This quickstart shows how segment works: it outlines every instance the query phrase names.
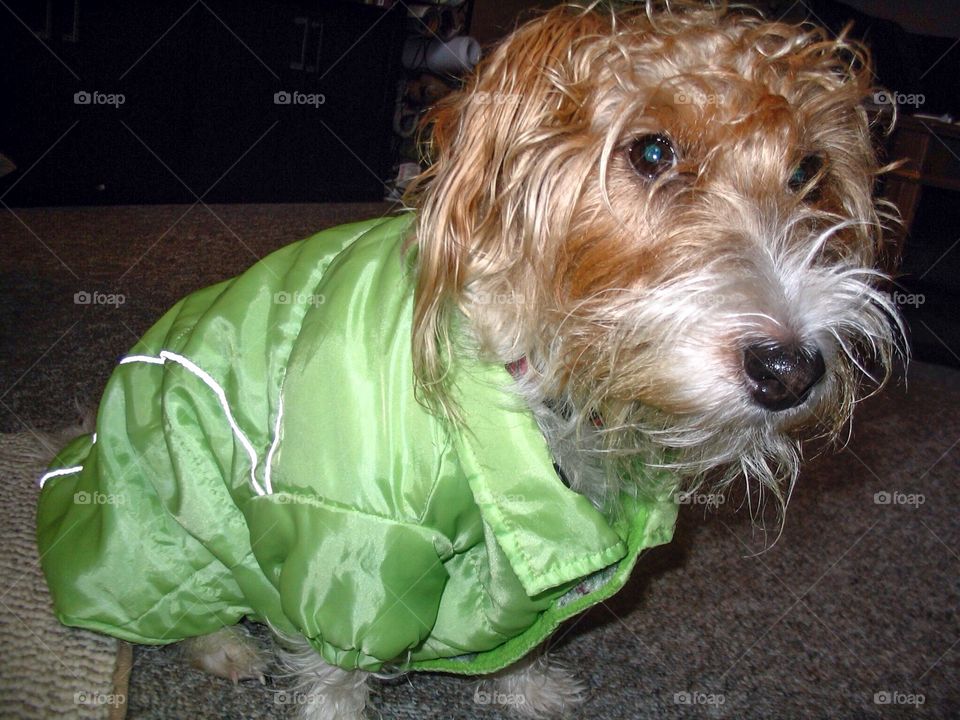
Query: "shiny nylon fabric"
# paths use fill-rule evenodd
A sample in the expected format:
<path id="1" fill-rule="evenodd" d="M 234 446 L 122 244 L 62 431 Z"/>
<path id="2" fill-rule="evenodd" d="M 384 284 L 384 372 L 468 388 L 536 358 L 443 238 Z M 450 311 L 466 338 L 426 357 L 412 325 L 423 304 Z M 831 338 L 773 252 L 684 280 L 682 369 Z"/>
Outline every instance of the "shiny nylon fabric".
<path id="1" fill-rule="evenodd" d="M 401 249 L 413 215 L 400 217 L 341 226 L 276 251 L 233 280 L 199 291 L 177 304 L 136 345 L 108 382 L 98 414 L 96 438 L 80 437 L 58 455 L 50 469 L 83 468 L 47 479 L 39 502 L 38 545 L 59 620 L 141 643 L 165 643 L 216 630 L 245 616 L 306 636 L 327 661 L 345 668 L 379 669 L 384 666 L 481 674 L 509 665 L 547 637 L 561 621 L 620 589 L 643 548 L 670 540 L 677 507 L 666 497 L 626 498 L 622 519 L 609 523 L 586 499 L 563 486 L 532 415 L 507 389 L 512 379 L 502 366 L 457 358 L 452 385 L 464 419 L 456 426 L 427 411 L 414 397 L 410 346 L 413 290 Z"/>

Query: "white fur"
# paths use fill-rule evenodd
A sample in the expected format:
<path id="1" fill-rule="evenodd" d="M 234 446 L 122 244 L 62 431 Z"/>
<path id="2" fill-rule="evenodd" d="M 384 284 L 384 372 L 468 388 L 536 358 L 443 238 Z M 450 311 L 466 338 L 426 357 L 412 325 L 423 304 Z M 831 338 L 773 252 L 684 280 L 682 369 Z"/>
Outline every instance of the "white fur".
<path id="1" fill-rule="evenodd" d="M 507 669 L 480 681 L 474 694 L 474 700 L 507 707 L 515 716 L 537 720 L 558 717 L 566 717 L 586 700 L 587 688 L 571 669 L 549 660 L 547 655 L 534 652 Z"/>
<path id="2" fill-rule="evenodd" d="M 304 637 L 284 634 L 274 630 L 279 646 L 278 655 L 285 672 L 279 678 L 292 678 L 294 682 L 278 695 L 278 703 L 296 705 L 299 720 L 360 720 L 365 717 L 364 711 L 369 697 L 368 672 L 358 670 L 348 671 L 326 663 Z"/>
<path id="3" fill-rule="evenodd" d="M 903 325 L 875 267 L 888 211 L 871 196 L 877 169 L 862 101 L 870 84 L 865 55 L 857 45 L 814 28 L 769 24 L 710 6 L 693 9 L 652 2 L 621 21 L 590 10 L 555 10 L 508 38 L 455 101 L 441 104 L 433 123 L 434 163 L 418 180 L 417 277 L 411 350 L 418 389 L 456 417 L 443 392 L 454 342 L 462 342 L 486 359 L 504 364 L 525 357 L 527 369 L 514 388 L 531 409 L 568 484 L 612 516 L 622 492 L 651 490 L 621 483 L 625 463 L 668 469 L 665 491 L 689 491 L 710 479 L 724 487 L 743 477 L 751 506 L 767 492 L 785 508 L 797 476 L 800 458 L 799 429 L 815 428 L 827 437 L 839 436 L 866 381 L 882 383 L 903 348 Z M 281 661 L 293 683 L 287 695 L 304 720 L 356 720 L 364 716 L 370 673 L 330 667 L 302 637 L 279 636 Z M 479 683 L 476 692 L 528 719 L 563 716 L 584 700 L 586 688 L 570 671 L 535 654 Z M 784 409 L 758 402 L 745 357 L 758 343 L 820 351 L 826 374 L 797 405 Z M 675 139 L 680 163 L 652 179 L 629 161 L 631 143 L 655 132 Z M 812 150 L 828 160 L 823 176 L 791 188 L 791 171 Z M 226 635 L 204 645 L 203 659 L 223 675 Z M 677 101 L 664 113 L 677 90 L 696 96 L 712 89 L 720 101 L 696 107 Z M 833 199 L 816 202 L 816 183 Z M 873 360 L 882 377 L 871 377 Z"/>

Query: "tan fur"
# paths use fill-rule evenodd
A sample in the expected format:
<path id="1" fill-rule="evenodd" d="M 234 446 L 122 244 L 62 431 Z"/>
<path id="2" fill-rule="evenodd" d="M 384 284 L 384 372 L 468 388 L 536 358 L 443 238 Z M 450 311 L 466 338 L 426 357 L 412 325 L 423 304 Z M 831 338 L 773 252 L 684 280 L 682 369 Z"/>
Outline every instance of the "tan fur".
<path id="1" fill-rule="evenodd" d="M 848 38 L 831 39 L 821 28 L 767 22 L 754 15 L 671 2 L 671 11 L 649 2 L 646 7 L 613 14 L 602 8 L 559 7 L 516 31 L 487 58 L 465 89 L 444 101 L 431 117 L 431 167 L 417 183 L 411 201 L 421 209 L 417 228 L 418 272 L 413 348 L 417 378 L 427 400 L 446 401 L 446 373 L 460 313 L 484 356 L 504 363 L 525 356 L 537 378 L 535 396 L 588 422 L 602 417 L 607 450 L 663 458 L 695 481 L 718 466 L 727 466 L 726 480 L 746 472 L 779 493 L 779 480 L 793 481 L 796 465 L 795 430 L 812 425 L 839 432 L 861 390 L 863 356 L 876 359 L 882 383 L 896 348 L 896 310 L 876 289 L 882 279 L 870 273 L 881 255 L 884 213 L 871 197 L 878 170 L 863 102 L 871 91 L 868 53 Z M 829 374 L 814 402 L 772 419 L 737 401 L 742 346 L 752 338 L 819 343 L 830 356 Z M 676 168 L 652 182 L 637 177 L 624 151 L 633 139 L 650 133 L 666 133 L 682 152 Z M 771 277 L 770 265 L 793 262 L 795 283 L 845 300 L 822 329 L 787 305 L 803 300 L 782 277 Z M 794 193 L 786 185 L 793 167 L 810 152 L 826 159 L 814 192 Z M 693 381 L 677 368 L 693 370 L 700 360 L 709 371 Z M 837 276 L 847 270 L 864 272 L 844 284 Z M 702 384 L 728 385 L 726 393 L 712 393 Z M 731 443 L 730 430 L 751 441 Z M 805 265 L 803 257 L 813 249 L 817 258 Z"/>
<path id="2" fill-rule="evenodd" d="M 720 8 L 651 2 L 615 15 L 603 8 L 560 7 L 521 27 L 490 54 L 464 89 L 442 102 L 430 119 L 432 167 L 419 179 L 409 200 L 420 210 L 411 249 L 416 252 L 417 276 L 412 353 L 422 400 L 457 418 L 447 372 L 458 353 L 471 352 L 495 362 L 528 361 L 515 389 L 528 403 L 570 485 L 612 514 L 624 488 L 618 479 L 625 463 L 671 466 L 689 489 L 708 478 L 727 483 L 738 477 L 786 505 L 799 465 L 798 437 L 811 433 L 838 434 L 867 386 L 883 384 L 901 347 L 902 327 L 877 266 L 885 256 L 882 223 L 893 218 L 872 197 L 878 167 L 862 102 L 870 92 L 869 56 L 860 45 L 811 26 L 791 26 Z M 480 684 L 474 702 L 503 705 L 516 715 L 540 718 L 566 714 L 585 699 L 586 688 L 570 671 L 534 654 Z M 303 638 L 282 637 L 284 665 L 295 678 L 301 719 L 361 718 L 369 696 L 368 673 L 329 667 Z M 816 351 L 822 370 L 783 408 L 758 399 L 749 368 L 749 349 L 766 344 Z M 629 158 L 637 139 L 662 134 L 678 152 L 677 164 L 660 175 L 645 176 Z M 224 675 L 237 677 L 233 639 L 221 635 L 200 648 L 200 664 Z M 811 155 L 823 161 L 819 172 L 790 187 L 791 173 Z"/>

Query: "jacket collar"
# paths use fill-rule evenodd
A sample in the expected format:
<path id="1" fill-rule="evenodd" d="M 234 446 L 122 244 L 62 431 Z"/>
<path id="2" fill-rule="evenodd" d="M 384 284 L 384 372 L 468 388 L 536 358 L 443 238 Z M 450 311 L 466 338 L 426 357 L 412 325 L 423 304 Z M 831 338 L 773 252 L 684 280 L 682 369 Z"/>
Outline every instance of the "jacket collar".
<path id="1" fill-rule="evenodd" d="M 462 414 L 461 425 L 452 433 L 460 460 L 482 517 L 528 595 L 532 596 L 583 577 L 623 558 L 627 551 L 625 541 L 585 497 L 567 488 L 557 474 L 549 450 L 533 415 L 520 398 L 508 389 L 513 381 L 508 370 L 495 364 L 465 362 L 458 363 L 454 388 Z"/>

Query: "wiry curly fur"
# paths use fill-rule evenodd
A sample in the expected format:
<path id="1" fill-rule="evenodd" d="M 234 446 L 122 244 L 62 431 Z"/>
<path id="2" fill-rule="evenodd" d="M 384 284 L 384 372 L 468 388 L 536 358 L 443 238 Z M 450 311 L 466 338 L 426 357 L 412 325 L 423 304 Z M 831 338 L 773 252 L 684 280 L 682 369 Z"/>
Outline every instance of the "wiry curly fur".
<path id="1" fill-rule="evenodd" d="M 432 116 L 431 165 L 410 197 L 420 211 L 413 240 L 418 272 L 412 352 L 421 397 L 439 410 L 457 416 L 447 386 L 449 364 L 463 350 L 503 363 L 526 360 L 516 390 L 528 401 L 572 487 L 615 513 L 622 468 L 638 461 L 675 468 L 690 489 L 715 472 L 721 485 L 743 475 L 785 502 L 796 478 L 801 431 L 837 434 L 866 385 L 883 383 L 900 348 L 902 326 L 883 288 L 883 222 L 891 218 L 873 199 L 873 182 L 879 171 L 862 102 L 871 90 L 868 57 L 858 44 L 811 26 L 795 27 L 713 7 L 648 4 L 616 15 L 604 9 L 559 7 L 516 31 L 488 57 L 464 90 L 445 100 Z M 327 666 L 303 639 L 284 638 L 283 663 L 298 680 L 303 718 L 360 718 L 368 696 L 367 673 Z M 553 716 L 582 701 L 585 689 L 569 672 L 538 657 L 487 680 L 482 687 L 513 699 L 512 709 L 529 717 Z M 823 377 L 807 368 L 811 383 L 782 407 L 763 403 L 746 377 L 749 348 L 770 345 L 797 348 L 822 360 Z M 678 153 L 676 165 L 651 177 L 637 171 L 630 151 L 637 138 L 666 137 Z M 800 184 L 789 182 L 794 169 L 809 155 L 822 159 L 822 167 Z M 237 678 L 246 675 L 235 663 L 212 671 Z"/>
<path id="2" fill-rule="evenodd" d="M 889 372 L 901 329 L 895 308 L 881 289 L 882 221 L 892 218 L 872 198 L 878 170 L 863 102 L 872 89 L 866 49 L 844 37 L 832 39 L 820 28 L 767 22 L 756 16 L 673 3 L 670 10 L 647 6 L 615 14 L 595 9 L 562 7 L 519 29 L 487 59 L 468 86 L 438 107 L 432 120 L 431 166 L 415 192 L 420 211 L 416 238 L 419 263 L 413 353 L 424 396 L 445 403 L 445 376 L 460 312 L 486 357 L 505 363 L 525 356 L 531 369 L 522 386 L 531 403 L 558 410 L 569 433 L 600 434 L 599 448 L 611 459 L 640 456 L 678 469 L 691 487 L 713 472 L 723 484 L 743 475 L 783 498 L 782 486 L 792 487 L 798 464 L 797 430 L 813 426 L 831 435 L 843 428 L 865 379 L 881 384 Z M 764 340 L 819 347 L 828 371 L 804 404 L 779 413 L 756 406 L 744 389 L 742 348 Z M 626 153 L 634 138 L 655 133 L 668 135 L 680 151 L 676 167 L 652 181 L 637 176 Z M 792 169 L 809 153 L 824 158 L 821 174 L 801 193 L 787 186 Z M 602 487 L 586 488 L 602 505 L 619 491 L 613 470 Z"/>

